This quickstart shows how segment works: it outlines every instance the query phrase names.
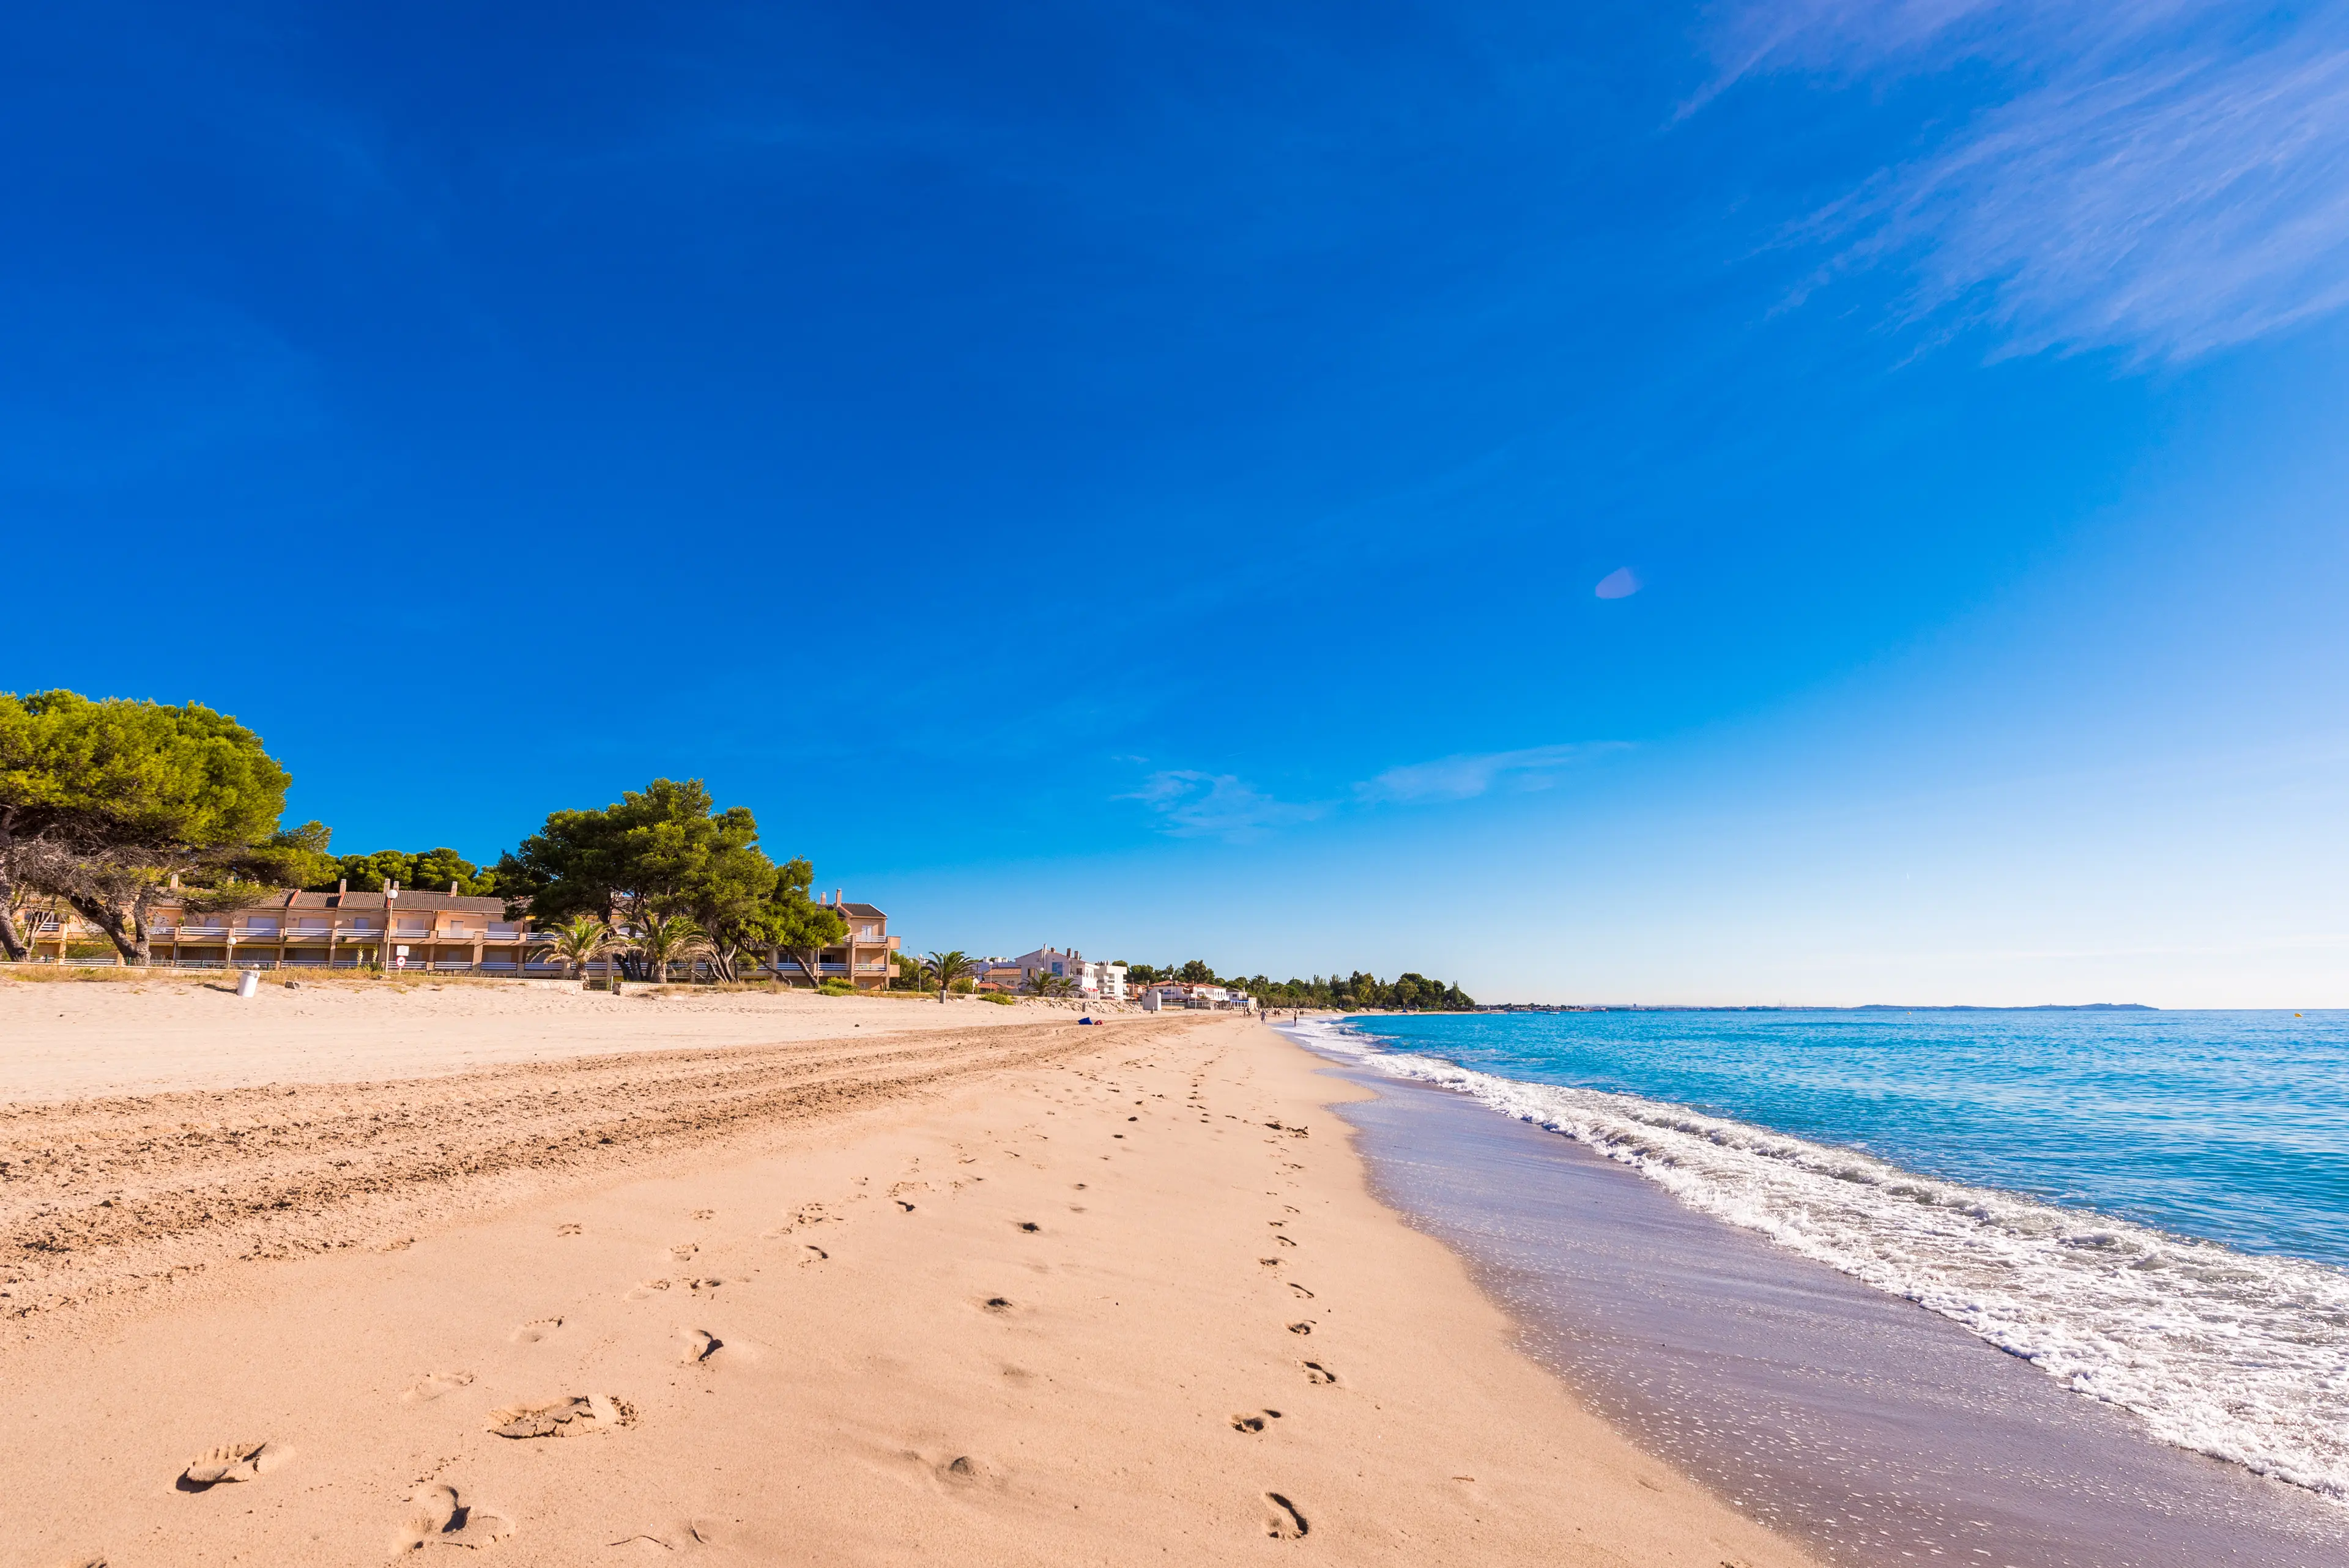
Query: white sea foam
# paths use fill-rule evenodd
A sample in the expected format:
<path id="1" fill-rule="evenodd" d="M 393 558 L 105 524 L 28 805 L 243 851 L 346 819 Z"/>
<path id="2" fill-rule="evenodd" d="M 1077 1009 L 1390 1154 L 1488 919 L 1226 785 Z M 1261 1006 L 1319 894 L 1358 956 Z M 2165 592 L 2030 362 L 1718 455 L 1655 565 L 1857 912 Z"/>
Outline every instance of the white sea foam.
<path id="1" fill-rule="evenodd" d="M 1307 1023 L 1292 1031 L 1314 1046 L 1351 1056 L 1381 1072 L 1454 1088 L 1503 1112 L 1568 1136 L 1659 1182 L 1684 1203 L 1956 1320 L 1988 1342 L 2030 1361 L 2076 1391 L 2131 1410 L 2158 1439 L 2238 1463 L 2349 1505 L 2349 1272 L 2301 1259 L 2249 1254 L 2084 1210 L 2057 1207 L 2001 1191 L 1932 1179 L 1870 1156 L 1633 1095 L 1537 1084 L 1479 1073 L 1430 1056 L 1392 1051 L 1342 1026 Z"/>

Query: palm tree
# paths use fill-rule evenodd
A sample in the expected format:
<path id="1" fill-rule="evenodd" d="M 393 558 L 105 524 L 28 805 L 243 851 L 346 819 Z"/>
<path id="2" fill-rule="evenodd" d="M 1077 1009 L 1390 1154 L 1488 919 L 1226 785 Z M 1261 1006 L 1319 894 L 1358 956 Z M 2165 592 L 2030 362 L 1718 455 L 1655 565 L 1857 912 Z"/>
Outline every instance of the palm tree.
<path id="1" fill-rule="evenodd" d="M 1065 978 L 1039 968 L 1030 978 L 1030 989 L 1039 996 L 1050 996 L 1063 992 L 1068 987 Z"/>
<path id="2" fill-rule="evenodd" d="M 608 926 L 588 915 L 581 915 L 547 934 L 551 939 L 549 950 L 578 975 L 584 990 L 587 985 L 586 965 L 610 954 L 619 944 Z"/>
<path id="3" fill-rule="evenodd" d="M 644 917 L 629 944 L 655 983 L 666 983 L 669 965 L 680 961 L 688 962 L 716 951 L 697 925 L 688 917 L 654 914 Z"/>
<path id="4" fill-rule="evenodd" d="M 922 970 L 936 977 L 939 989 L 939 1001 L 945 1005 L 952 981 L 973 974 L 974 966 L 968 955 L 958 949 L 942 953 L 934 952 L 922 960 Z"/>

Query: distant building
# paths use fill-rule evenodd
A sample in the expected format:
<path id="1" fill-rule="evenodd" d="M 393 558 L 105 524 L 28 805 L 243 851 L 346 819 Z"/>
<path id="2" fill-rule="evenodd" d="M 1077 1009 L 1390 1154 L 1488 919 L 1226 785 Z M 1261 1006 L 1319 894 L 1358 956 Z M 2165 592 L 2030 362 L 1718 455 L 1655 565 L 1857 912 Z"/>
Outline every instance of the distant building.
<path id="1" fill-rule="evenodd" d="M 1145 1011 L 1158 1011 L 1180 1008 L 1223 1010 L 1247 1009 L 1253 1006 L 1253 999 L 1248 994 L 1219 985 L 1164 981 L 1149 987 L 1142 994 L 1141 1004 Z"/>
<path id="2" fill-rule="evenodd" d="M 971 978 L 978 990 L 987 991 L 1017 992 L 1024 987 L 1025 974 L 1014 960 L 1001 955 L 990 955 L 971 961 Z"/>
<path id="3" fill-rule="evenodd" d="M 1047 945 L 1007 962 L 1018 969 L 1024 984 L 1041 975 L 1073 981 L 1082 963 L 1081 954 L 1072 950 L 1065 952 Z"/>

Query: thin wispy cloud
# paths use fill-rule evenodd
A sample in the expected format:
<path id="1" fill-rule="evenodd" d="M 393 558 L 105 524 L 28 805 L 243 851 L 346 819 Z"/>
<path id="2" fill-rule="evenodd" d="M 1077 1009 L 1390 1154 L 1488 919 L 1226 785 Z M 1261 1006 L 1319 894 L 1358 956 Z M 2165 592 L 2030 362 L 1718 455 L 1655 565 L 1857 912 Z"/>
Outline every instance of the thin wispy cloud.
<path id="1" fill-rule="evenodd" d="M 1622 749 L 1625 743 L 1609 742 L 1549 746 L 1482 754 L 1463 754 L 1391 769 L 1354 787 L 1356 799 L 1368 802 L 1415 803 L 1462 800 L 1483 795 L 1499 786 L 1521 790 L 1548 788 L 1562 770 L 1605 752 Z"/>
<path id="2" fill-rule="evenodd" d="M 1720 72 L 1696 106 L 1744 77 L 1795 70 L 1854 80 L 1985 65 L 2010 87 L 1930 152 L 1893 168 L 1818 214 L 1805 232 L 1836 247 L 1821 279 L 1889 262 L 1905 264 L 1914 281 L 1901 309 L 1909 321 L 1990 327 L 2012 353 L 2113 347 L 2137 360 L 2183 360 L 2273 333 L 2349 304 L 2349 24 L 2337 5 L 2298 20 L 2208 0 L 2112 7 L 2077 2 L 2027 6 L 2010 0 L 1810 0 L 1806 4 L 1744 4 L 1720 14 L 1713 41 Z"/>
<path id="3" fill-rule="evenodd" d="M 1286 801 L 1261 791 L 1233 776 L 1183 769 L 1153 772 L 1139 789 L 1118 798 L 1139 800 L 1159 815 L 1163 830 L 1176 837 L 1216 837 L 1237 841 L 1259 837 L 1271 829 L 1307 821 L 1323 814 L 1325 808 L 1315 803 Z"/>
<path id="4" fill-rule="evenodd" d="M 1321 819 L 1348 807 L 1410 806 L 1464 801 L 1498 789 L 1521 792 L 1547 789 L 1567 769 L 1605 753 L 1629 748 L 1626 742 L 1600 742 L 1548 746 L 1481 754 L 1462 754 L 1392 768 L 1354 784 L 1338 799 L 1313 801 L 1282 799 L 1235 776 L 1188 769 L 1164 769 L 1149 774 L 1139 789 L 1117 798 L 1139 801 L 1158 816 L 1162 830 L 1175 837 L 1212 837 L 1247 842 L 1278 829 Z"/>

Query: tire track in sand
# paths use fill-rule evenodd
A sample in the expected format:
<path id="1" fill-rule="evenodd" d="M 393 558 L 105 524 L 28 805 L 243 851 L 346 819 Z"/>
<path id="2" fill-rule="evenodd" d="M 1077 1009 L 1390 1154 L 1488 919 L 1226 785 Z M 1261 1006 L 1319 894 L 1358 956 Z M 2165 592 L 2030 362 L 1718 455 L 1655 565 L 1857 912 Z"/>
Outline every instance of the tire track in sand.
<path id="1" fill-rule="evenodd" d="M 513 1197 L 731 1138 L 865 1109 L 989 1071 L 1030 1066 L 1102 1047 L 1099 1031 L 1060 1023 L 934 1035 L 685 1049 L 513 1064 L 413 1080 L 240 1088 L 0 1107 L 0 1319 L 23 1338 L 72 1309 L 129 1296 L 233 1260 L 289 1256 L 355 1246 L 403 1246 L 401 1231 Z M 1163 1032 L 1169 1026 L 1135 1024 L 1111 1038 Z"/>

